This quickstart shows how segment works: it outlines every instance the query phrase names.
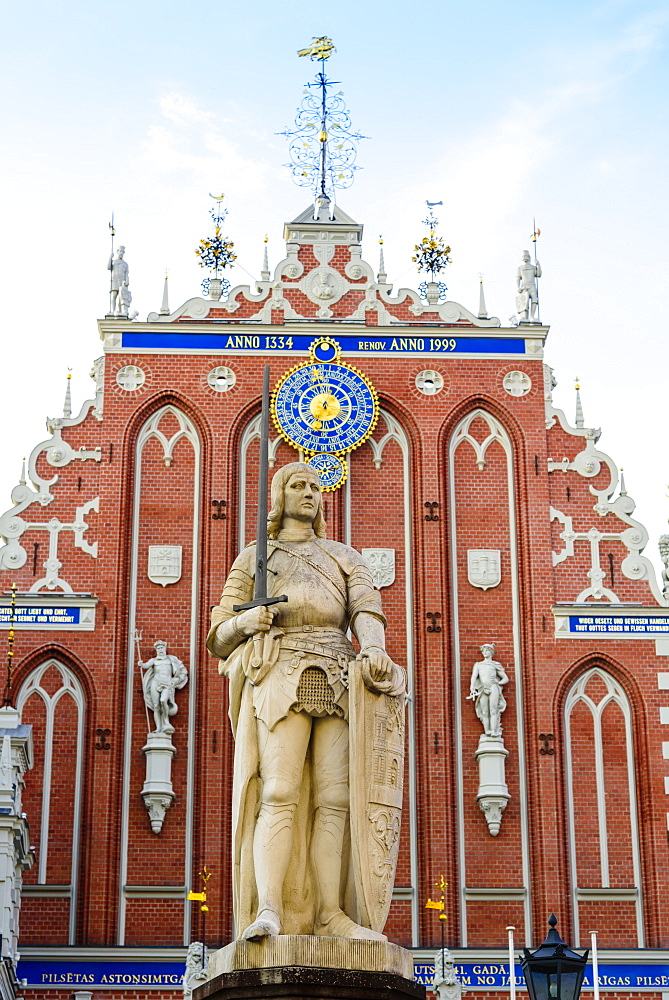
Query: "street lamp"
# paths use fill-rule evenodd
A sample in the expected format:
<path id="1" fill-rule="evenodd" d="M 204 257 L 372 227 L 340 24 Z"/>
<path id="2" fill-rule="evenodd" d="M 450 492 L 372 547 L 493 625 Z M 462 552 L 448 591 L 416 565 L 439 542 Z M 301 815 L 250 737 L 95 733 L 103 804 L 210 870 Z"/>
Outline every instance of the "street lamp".
<path id="1" fill-rule="evenodd" d="M 582 955 L 568 948 L 556 930 L 557 918 L 552 913 L 548 920 L 550 929 L 543 944 L 533 953 L 524 948 L 521 962 L 530 1000 L 578 1000 L 588 959 L 588 950 Z"/>

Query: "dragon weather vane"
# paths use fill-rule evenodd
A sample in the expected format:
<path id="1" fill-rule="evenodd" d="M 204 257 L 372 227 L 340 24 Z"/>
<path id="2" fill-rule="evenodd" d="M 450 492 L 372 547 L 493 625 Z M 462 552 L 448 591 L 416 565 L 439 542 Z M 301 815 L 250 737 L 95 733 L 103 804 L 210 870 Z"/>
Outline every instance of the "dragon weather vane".
<path id="1" fill-rule="evenodd" d="M 298 186 L 311 188 L 315 197 L 323 196 L 334 200 L 335 188 L 344 189 L 352 186 L 356 167 L 357 142 L 366 137 L 352 130 L 350 116 L 345 104 L 342 91 L 331 93 L 330 89 L 339 84 L 326 76 L 325 63 L 336 49 L 330 38 L 323 36 L 313 38 L 311 45 L 298 51 L 299 56 L 320 60 L 320 71 L 316 74 L 315 81 L 305 85 L 304 95 L 295 119 L 295 129 L 278 133 L 290 139 L 289 153 L 291 160 L 290 167 L 294 181 Z"/>

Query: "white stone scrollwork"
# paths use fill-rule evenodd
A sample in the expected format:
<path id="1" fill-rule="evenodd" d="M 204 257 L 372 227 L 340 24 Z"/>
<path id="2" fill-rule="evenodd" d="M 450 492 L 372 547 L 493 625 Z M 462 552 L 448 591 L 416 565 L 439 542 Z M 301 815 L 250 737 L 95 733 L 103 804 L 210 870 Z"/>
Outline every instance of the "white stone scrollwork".
<path id="1" fill-rule="evenodd" d="M 103 402 L 104 380 L 104 364 L 105 360 L 104 355 L 94 360 L 90 373 L 90 377 L 94 381 L 96 389 L 94 404 L 92 412 L 96 420 L 101 421 L 103 418 Z"/>
<path id="2" fill-rule="evenodd" d="M 30 588 L 30 593 L 36 593 L 44 587 L 48 590 L 60 589 L 66 593 L 73 593 L 72 586 L 58 574 L 63 565 L 58 558 L 58 545 L 60 531 L 71 530 L 74 534 L 74 546 L 97 559 L 98 549 L 98 541 L 90 543 L 83 537 L 89 526 L 85 519 L 85 515 L 92 511 L 99 511 L 99 496 L 87 503 L 75 508 L 75 517 L 71 523 L 65 523 L 54 517 L 47 522 L 27 522 L 11 511 L 0 518 L 0 531 L 8 543 L 0 550 L 0 568 L 9 569 L 19 569 L 26 563 L 27 553 L 18 540 L 26 530 L 41 530 L 49 532 L 49 554 L 43 565 L 46 572 L 44 577 L 36 581 Z M 31 504 L 36 495 L 23 484 L 13 489 L 12 498 L 17 497 L 25 491 L 28 495 L 17 505 L 21 510 Z"/>
<path id="3" fill-rule="evenodd" d="M 501 550 L 472 549 L 467 551 L 468 582 L 473 586 L 485 590 L 498 586 L 501 581 Z"/>
<path id="4" fill-rule="evenodd" d="M 520 371 L 513 371 L 507 373 L 504 377 L 502 382 L 504 390 L 510 395 L 516 397 L 521 397 L 529 393 L 532 387 L 532 382 L 530 376 L 524 372 Z"/>
<path id="5" fill-rule="evenodd" d="M 395 550 L 391 548 L 362 548 L 361 553 L 369 566 L 372 576 L 374 587 L 378 590 L 392 585 L 395 580 Z"/>
<path id="6" fill-rule="evenodd" d="M 150 581 L 164 587 L 177 582 L 181 579 L 182 569 L 182 545 L 150 545 L 148 549 L 148 567 L 147 574 Z"/>
<path id="7" fill-rule="evenodd" d="M 136 365 L 129 364 L 122 367 L 116 372 L 115 378 L 117 385 L 126 391 L 135 391 L 143 385 L 146 379 L 146 375 L 143 369 Z"/>

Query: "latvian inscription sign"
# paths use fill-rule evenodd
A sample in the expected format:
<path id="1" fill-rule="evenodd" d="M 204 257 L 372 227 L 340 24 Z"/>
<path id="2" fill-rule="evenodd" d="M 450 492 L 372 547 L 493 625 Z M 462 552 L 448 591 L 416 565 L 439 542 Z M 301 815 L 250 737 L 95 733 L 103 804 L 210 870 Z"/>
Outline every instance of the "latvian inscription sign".
<path id="1" fill-rule="evenodd" d="M 18 964 L 18 978 L 27 980 L 28 987 L 38 987 L 62 990 L 63 986 L 104 989 L 118 988 L 133 989 L 163 986 L 177 987 L 181 985 L 186 964 L 175 962 L 114 962 L 60 961 L 23 958 Z M 599 962 L 599 990 L 669 990 L 669 963 L 612 964 Z M 466 963 L 455 963 L 454 968 L 463 986 L 469 990 L 509 989 L 509 963 Z M 415 961 L 414 966 L 414 978 L 420 984 L 431 985 L 434 972 L 433 963 Z M 586 969 L 583 986 L 587 990 L 593 990 L 592 968 L 590 964 Z M 516 987 L 523 989 L 525 985 L 520 964 L 515 967 Z"/>
<path id="2" fill-rule="evenodd" d="M 619 965 L 600 962 L 598 979 L 600 990 L 617 990 L 624 989 L 637 991 L 648 990 L 669 990 L 669 964 L 632 964 Z M 466 990 L 477 989 L 504 988 L 509 989 L 509 965 L 501 963 L 455 963 L 454 969 Z M 424 985 L 431 985 L 434 972 L 434 964 L 414 962 L 414 979 Z M 515 966 L 515 982 L 517 988 L 525 989 L 525 982 L 520 964 Z M 583 989 L 593 990 L 592 966 L 586 968 L 583 984 Z"/>

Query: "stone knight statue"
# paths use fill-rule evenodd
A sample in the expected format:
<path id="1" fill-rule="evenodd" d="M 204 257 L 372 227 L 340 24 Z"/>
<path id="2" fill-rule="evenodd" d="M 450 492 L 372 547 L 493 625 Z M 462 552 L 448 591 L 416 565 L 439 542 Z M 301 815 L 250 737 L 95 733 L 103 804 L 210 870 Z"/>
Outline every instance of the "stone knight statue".
<path id="1" fill-rule="evenodd" d="M 120 246 L 115 257 L 110 256 L 108 263 L 108 269 L 111 273 L 110 298 L 110 315 L 128 316 L 128 308 L 132 298 L 129 289 L 129 266 L 124 259 L 125 247 Z"/>
<path id="2" fill-rule="evenodd" d="M 287 602 L 235 612 L 233 608 L 251 600 L 254 584 L 255 542 L 246 547 L 232 565 L 219 606 L 213 609 L 207 645 L 230 684 L 230 713 L 235 741 L 233 797 L 233 901 L 238 937 L 256 942 L 278 934 L 305 934 L 385 941 L 382 931 L 390 903 L 399 838 L 403 765 L 405 672 L 385 652 L 385 618 L 366 563 L 356 550 L 325 537 L 319 476 L 311 466 L 294 462 L 277 471 L 272 479 L 267 561 L 269 596 L 286 594 Z M 349 628 L 361 646 L 357 654 L 346 632 Z M 379 747 L 379 732 L 386 744 Z"/>
<path id="3" fill-rule="evenodd" d="M 532 262 L 529 251 L 523 251 L 521 263 L 517 270 L 517 282 L 516 309 L 521 322 L 534 322 L 538 311 L 538 280 L 542 275 L 541 267 L 538 261 Z"/>

